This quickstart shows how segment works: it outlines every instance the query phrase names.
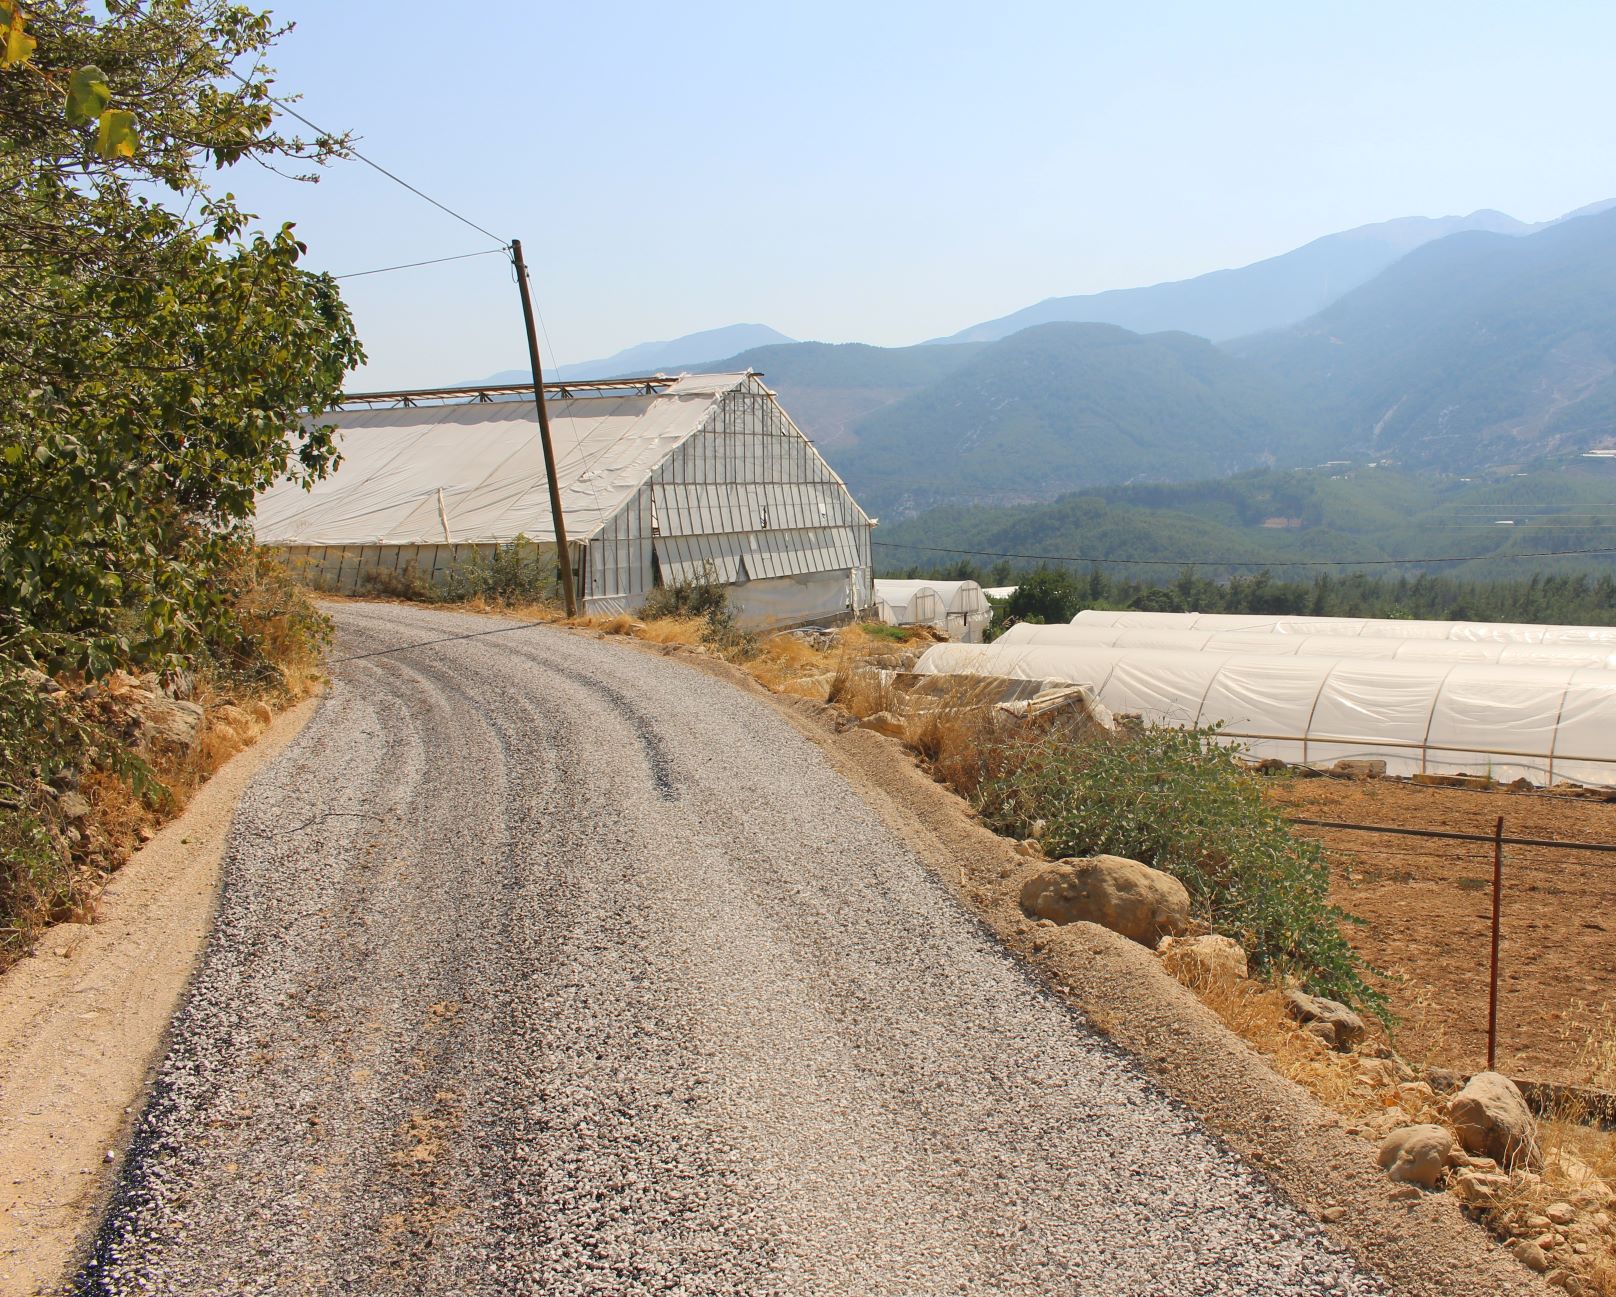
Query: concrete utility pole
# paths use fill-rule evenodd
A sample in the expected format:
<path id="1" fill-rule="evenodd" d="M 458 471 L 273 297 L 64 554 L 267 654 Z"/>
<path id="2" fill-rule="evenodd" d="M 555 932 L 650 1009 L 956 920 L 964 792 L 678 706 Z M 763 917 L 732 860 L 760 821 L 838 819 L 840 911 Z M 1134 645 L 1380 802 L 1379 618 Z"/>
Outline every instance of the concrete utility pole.
<path id="1" fill-rule="evenodd" d="M 548 481 L 554 535 L 556 541 L 565 614 L 570 618 L 576 616 L 577 608 L 569 550 L 558 482 L 556 464 L 544 392 L 541 362 L 527 272 L 520 241 L 513 238 L 510 248 L 516 272 L 524 316 L 540 433 Z"/>

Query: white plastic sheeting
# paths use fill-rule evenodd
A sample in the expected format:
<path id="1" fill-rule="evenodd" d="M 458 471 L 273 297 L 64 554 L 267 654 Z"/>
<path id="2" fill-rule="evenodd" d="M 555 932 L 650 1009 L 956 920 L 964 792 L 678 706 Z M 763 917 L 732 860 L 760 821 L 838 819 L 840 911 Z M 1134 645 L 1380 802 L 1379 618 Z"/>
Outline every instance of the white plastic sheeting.
<path id="1" fill-rule="evenodd" d="M 1398 639 L 1370 635 L 1358 636 L 1295 634 L 1100 625 L 1082 621 L 1071 624 L 1038 625 L 1024 622 L 1008 629 L 996 643 L 1047 646 L 1061 645 L 1184 650 L 1255 655 L 1386 659 L 1443 662 L 1488 662 L 1616 668 L 1616 645 L 1515 643 L 1462 640 Z"/>
<path id="2" fill-rule="evenodd" d="M 999 643 L 988 645 L 935 645 L 915 668 L 922 673 L 959 673 L 1060 680 L 1089 687 L 1111 712 L 1140 714 L 1148 723 L 1181 726 L 1222 725 L 1222 739 L 1244 747 L 1253 757 L 1324 766 L 1349 757 L 1386 760 L 1388 773 L 1486 774 L 1505 782 L 1521 777 L 1539 785 L 1566 782 L 1616 788 L 1616 671 L 1586 667 L 1212 653 L 1197 650 Z"/>
<path id="3" fill-rule="evenodd" d="M 975 581 L 894 580 L 878 579 L 874 582 L 877 615 L 892 625 L 930 625 L 945 630 L 957 640 L 968 643 L 978 642 L 991 619 L 992 610 L 981 587 Z"/>
<path id="4" fill-rule="evenodd" d="M 521 533 L 534 540 L 554 540 L 545 468 L 534 404 L 526 399 L 376 409 L 343 408 L 320 419 L 336 426 L 342 461 L 337 470 L 307 490 L 291 482 L 280 483 L 258 497 L 254 526 L 260 543 L 279 546 L 329 546 L 504 542 Z M 706 422 L 719 395 L 746 383 L 745 374 L 689 376 L 670 383 L 660 394 L 620 393 L 552 398 L 547 402 L 564 514 L 571 538 L 583 540 L 637 493 L 652 470 Z"/>
<path id="5" fill-rule="evenodd" d="M 1073 624 L 1289 634 L 1316 634 L 1528 644 L 1609 644 L 1616 651 L 1616 627 L 1454 621 L 1285 616 L 1257 614 L 1220 614 L 1085 610 L 1073 618 Z"/>

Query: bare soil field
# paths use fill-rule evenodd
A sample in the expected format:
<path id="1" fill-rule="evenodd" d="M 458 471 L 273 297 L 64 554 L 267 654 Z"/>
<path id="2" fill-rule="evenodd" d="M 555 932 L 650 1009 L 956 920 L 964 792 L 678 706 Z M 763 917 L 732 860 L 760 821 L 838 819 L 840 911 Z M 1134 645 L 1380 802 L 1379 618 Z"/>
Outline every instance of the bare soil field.
<path id="1" fill-rule="evenodd" d="M 1469 1071 L 1485 1062 L 1492 863 L 1492 845 L 1302 827 L 1331 850 L 1336 903 L 1367 922 L 1349 931 L 1354 945 L 1386 975 L 1393 1008 L 1403 1021 L 1397 1042 L 1407 1056 Z M 1507 845 L 1504 857 L 1498 1064 L 1508 1074 L 1536 1079 L 1574 1080 L 1591 1036 L 1610 1031 L 1609 1009 L 1616 1008 L 1616 855 Z M 1275 783 L 1271 798 L 1292 814 L 1308 818 L 1491 835 L 1498 815 L 1505 818 L 1505 835 L 1616 844 L 1616 805 L 1542 794 L 1419 786 L 1391 780 L 1300 779 Z"/>

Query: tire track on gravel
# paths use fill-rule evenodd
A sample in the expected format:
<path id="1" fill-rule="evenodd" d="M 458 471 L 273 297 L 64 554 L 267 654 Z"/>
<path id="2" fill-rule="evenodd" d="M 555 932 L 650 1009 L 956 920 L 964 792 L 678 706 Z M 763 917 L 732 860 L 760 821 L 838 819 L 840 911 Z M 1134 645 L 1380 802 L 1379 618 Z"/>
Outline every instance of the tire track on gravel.
<path id="1" fill-rule="evenodd" d="M 342 605 L 341 653 L 329 699 L 301 740 L 255 782 L 237 817 L 220 917 L 80 1292 L 542 1294 L 1367 1294 L 1385 1291 L 1105 1039 L 1055 1001 L 998 947 L 808 745 L 758 700 L 673 662 L 543 628 L 458 640 L 487 620 L 400 607 Z"/>

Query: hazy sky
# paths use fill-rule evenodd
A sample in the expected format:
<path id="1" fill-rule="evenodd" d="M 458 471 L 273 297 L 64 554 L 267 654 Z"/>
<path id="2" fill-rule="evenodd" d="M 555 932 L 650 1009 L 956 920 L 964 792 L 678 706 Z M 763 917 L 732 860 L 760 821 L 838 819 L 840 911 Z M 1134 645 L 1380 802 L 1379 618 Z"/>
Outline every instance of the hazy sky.
<path id="1" fill-rule="evenodd" d="M 1402 215 L 1441 215 L 1491 207 L 1534 221 L 1616 194 L 1616 119 L 1610 93 L 1616 7 L 1598 3 L 1141 3 L 955 3 L 669 4 L 290 0 L 276 13 L 298 24 L 273 55 L 282 92 L 302 92 L 301 111 L 326 127 L 356 131 L 363 152 L 500 235 L 524 240 L 556 361 L 579 362 L 639 342 L 750 320 L 801 338 L 901 346 L 1054 296 L 1179 278 L 1276 254 L 1328 232 Z M 345 282 L 372 361 L 355 386 L 417 386 L 479 377 L 526 362 L 517 299 L 507 265 L 498 256 Z M 295 220 L 316 268 L 340 273 L 480 249 L 488 241 L 353 161 L 306 187 L 242 166 L 218 179 L 267 221 Z"/>

